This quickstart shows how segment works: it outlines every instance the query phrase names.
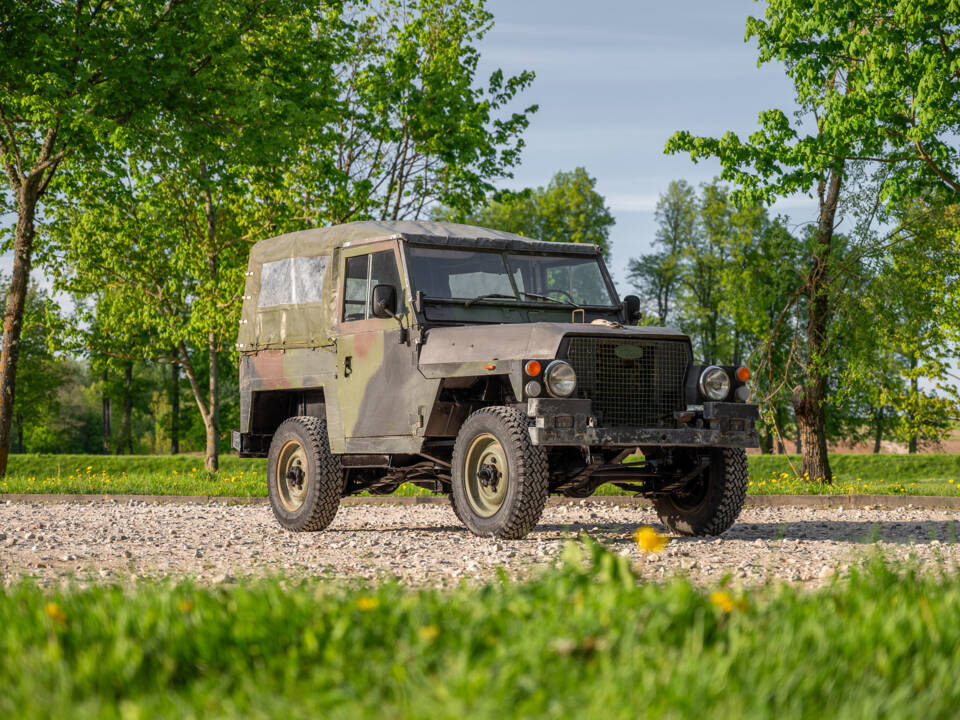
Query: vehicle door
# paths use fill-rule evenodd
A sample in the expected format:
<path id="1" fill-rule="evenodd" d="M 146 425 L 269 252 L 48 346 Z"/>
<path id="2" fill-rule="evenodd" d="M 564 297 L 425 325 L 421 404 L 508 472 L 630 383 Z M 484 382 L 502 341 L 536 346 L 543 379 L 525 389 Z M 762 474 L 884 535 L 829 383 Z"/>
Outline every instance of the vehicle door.
<path id="1" fill-rule="evenodd" d="M 409 296 L 405 281 L 399 271 L 400 259 L 397 241 L 387 241 L 345 249 L 341 252 L 340 327 L 337 348 L 339 399 L 348 452 L 405 452 L 417 450 L 419 445 L 410 441 L 422 431 L 423 407 L 430 390 L 426 385 L 430 383 L 418 371 L 414 354 L 409 342 L 402 342 L 403 334 L 397 318 L 375 318 L 372 305 L 373 289 L 379 284 L 391 285 L 396 289 L 397 313 L 403 320 L 404 327 L 409 327 Z M 384 438 L 374 443 L 357 441 L 362 438 Z"/>

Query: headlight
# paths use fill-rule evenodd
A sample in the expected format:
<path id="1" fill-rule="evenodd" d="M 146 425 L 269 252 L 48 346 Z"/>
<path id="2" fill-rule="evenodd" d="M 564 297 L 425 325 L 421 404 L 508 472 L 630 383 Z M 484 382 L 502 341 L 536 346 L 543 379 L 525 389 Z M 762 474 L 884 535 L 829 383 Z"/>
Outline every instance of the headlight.
<path id="1" fill-rule="evenodd" d="M 555 397 L 568 397 L 573 393 L 576 387 L 576 375 L 574 370 L 570 364 L 561 360 L 554 360 L 548 365 L 544 374 L 544 378 L 548 392 Z"/>
<path id="2" fill-rule="evenodd" d="M 702 373 L 699 380 L 699 387 L 702 394 L 707 398 L 711 400 L 718 401 L 725 399 L 729 393 L 731 385 L 731 381 L 729 375 L 721 368 L 717 366 L 708 366 Z"/>

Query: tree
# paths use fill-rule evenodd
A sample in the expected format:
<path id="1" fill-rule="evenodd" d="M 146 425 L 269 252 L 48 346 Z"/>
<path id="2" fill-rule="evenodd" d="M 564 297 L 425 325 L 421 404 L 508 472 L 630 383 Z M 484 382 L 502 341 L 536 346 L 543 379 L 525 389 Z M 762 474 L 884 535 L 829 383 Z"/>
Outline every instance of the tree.
<path id="1" fill-rule="evenodd" d="M 515 192 L 506 191 L 490 195 L 483 204 L 471 212 L 464 212 L 449 208 L 441 209 L 436 216 L 444 219 L 498 229 L 545 241 L 595 244 L 606 257 L 610 253 L 609 232 L 615 221 L 602 196 L 595 189 L 596 181 L 582 166 L 571 171 L 556 173 L 547 185 Z"/>
<path id="2" fill-rule="evenodd" d="M 135 140 L 161 116 L 175 116 L 203 97 L 214 103 L 234 83 L 206 83 L 213 70 L 232 60 L 252 27 L 262 27 L 312 4 L 281 0 L 241 0 L 229 3 L 207 0 L 188 3 L 142 0 L 117 5 L 101 3 L 90 5 L 42 0 L 29 3 L 4 3 L 0 9 L 0 159 L 8 184 L 4 201 L 15 206 L 17 222 L 7 238 L 13 249 L 14 264 L 4 314 L 3 347 L 0 353 L 0 474 L 5 473 L 18 357 L 29 273 L 35 259 L 37 217 L 46 217 L 40 206 L 56 184 L 51 184 L 66 162 L 95 164 L 105 149 Z"/>
<path id="3" fill-rule="evenodd" d="M 793 403 L 803 447 L 803 471 L 811 478 L 830 479 L 826 445 L 827 340 L 836 304 L 837 274 L 845 272 L 834 247 L 834 231 L 844 178 L 851 165 L 874 163 L 888 167 L 880 198 L 887 200 L 943 187 L 957 195 L 960 152 L 952 140 L 960 129 L 960 30 L 957 4 L 925 0 L 858 0 L 831 4 L 808 0 L 770 0 L 763 19 L 749 18 L 746 38 L 757 38 L 760 64 L 776 60 L 784 63 L 806 123 L 793 125 L 782 111 L 771 110 L 760 114 L 760 129 L 745 143 L 730 132 L 721 139 L 697 138 L 685 132 L 675 134 L 667 144 L 667 152 L 688 151 L 694 160 L 711 155 L 721 159 L 724 178 L 738 183 L 738 197 L 770 201 L 775 197 L 814 190 L 820 205 L 809 271 L 795 298 L 804 304 L 806 338 L 804 342 L 803 379 L 793 388 Z"/>
<path id="4" fill-rule="evenodd" d="M 507 112 L 507 107 L 535 78 L 528 70 L 511 77 L 495 69 L 484 86 L 478 82 L 479 43 L 494 23 L 482 0 L 381 0 L 371 7 L 357 2 L 359 18 L 348 30 L 349 54 L 343 58 L 335 88 L 339 109 L 330 124 L 310 124 L 298 129 L 302 143 L 297 159 L 287 171 L 283 197 L 293 202 L 289 215 L 306 227 L 364 219 L 391 220 L 421 218 L 435 203 L 465 211 L 482 202 L 496 180 L 509 177 L 524 145 L 521 137 L 537 107 L 533 104 L 517 112 Z"/>
<path id="5" fill-rule="evenodd" d="M 338 17 L 324 18 L 322 6 L 272 18 L 248 27 L 238 40 L 238 47 L 207 73 L 217 90 L 184 99 L 189 115 L 158 116 L 150 128 L 149 142 L 122 146 L 102 160 L 96 170 L 78 164 L 64 184 L 70 190 L 55 208 L 49 236 L 61 249 L 59 286 L 79 297 L 93 298 L 93 312 L 80 327 L 100 327 L 101 337 L 88 339 L 89 348 L 105 344 L 126 348 L 126 359 L 178 363 L 186 376 L 206 431 L 206 470 L 217 470 L 220 440 L 220 370 L 224 353 L 234 345 L 249 242 L 281 228 L 285 207 L 276 198 L 284 166 L 297 155 L 300 128 L 327 124 L 334 101 L 330 80 L 343 45 Z"/>
<path id="6" fill-rule="evenodd" d="M 655 212 L 655 218 L 658 225 L 653 245 L 657 250 L 651 254 L 631 259 L 628 264 L 628 279 L 641 291 L 641 299 L 654 307 L 660 325 L 667 325 L 677 301 L 676 297 L 681 275 L 681 259 L 685 248 L 691 246 L 696 232 L 698 214 L 694 189 L 684 180 L 670 182 L 665 193 L 659 197 Z"/>

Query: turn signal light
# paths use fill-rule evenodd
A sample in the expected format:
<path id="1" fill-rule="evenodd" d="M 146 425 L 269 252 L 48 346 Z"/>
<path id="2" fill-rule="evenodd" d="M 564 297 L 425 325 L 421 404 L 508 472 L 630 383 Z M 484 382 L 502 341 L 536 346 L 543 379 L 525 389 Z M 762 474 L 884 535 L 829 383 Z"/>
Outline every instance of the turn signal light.
<path id="1" fill-rule="evenodd" d="M 741 382 L 745 382 L 749 379 L 751 375 L 750 370 L 746 366 L 742 366 L 736 371 L 736 375 L 737 379 Z"/>
<path id="2" fill-rule="evenodd" d="M 538 376 L 541 372 L 542 368 L 540 362 L 535 360 L 531 360 L 526 363 L 524 368 L 527 375 L 532 376 Z"/>

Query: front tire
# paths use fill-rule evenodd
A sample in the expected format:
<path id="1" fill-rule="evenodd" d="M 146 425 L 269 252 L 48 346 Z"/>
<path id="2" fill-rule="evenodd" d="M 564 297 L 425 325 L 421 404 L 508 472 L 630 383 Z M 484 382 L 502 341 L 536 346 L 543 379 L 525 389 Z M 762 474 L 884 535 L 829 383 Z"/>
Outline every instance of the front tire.
<path id="1" fill-rule="evenodd" d="M 269 500 L 275 516 L 283 527 L 292 531 L 317 531 L 325 529 L 333 520 L 338 510 L 344 486 L 344 474 L 339 457 L 330 452 L 325 420 L 308 416 L 297 416 L 284 421 L 275 432 L 269 449 L 267 475 Z"/>
<path id="2" fill-rule="evenodd" d="M 653 505 L 662 523 L 674 534 L 689 536 L 712 536 L 721 534 L 731 527 L 739 515 L 744 505 L 748 480 L 746 452 L 739 448 L 718 448 L 711 451 L 709 465 L 698 478 L 693 480 L 688 488 L 682 491 L 675 491 L 669 495 L 653 497 Z"/>
<path id="3" fill-rule="evenodd" d="M 455 513 L 471 532 L 479 536 L 512 539 L 522 538 L 534 528 L 542 515 L 548 493 L 548 461 L 544 449 L 533 445 L 530 439 L 526 414 L 512 408 L 496 406 L 475 411 L 462 425 L 456 439 L 452 462 L 452 501 Z"/>

